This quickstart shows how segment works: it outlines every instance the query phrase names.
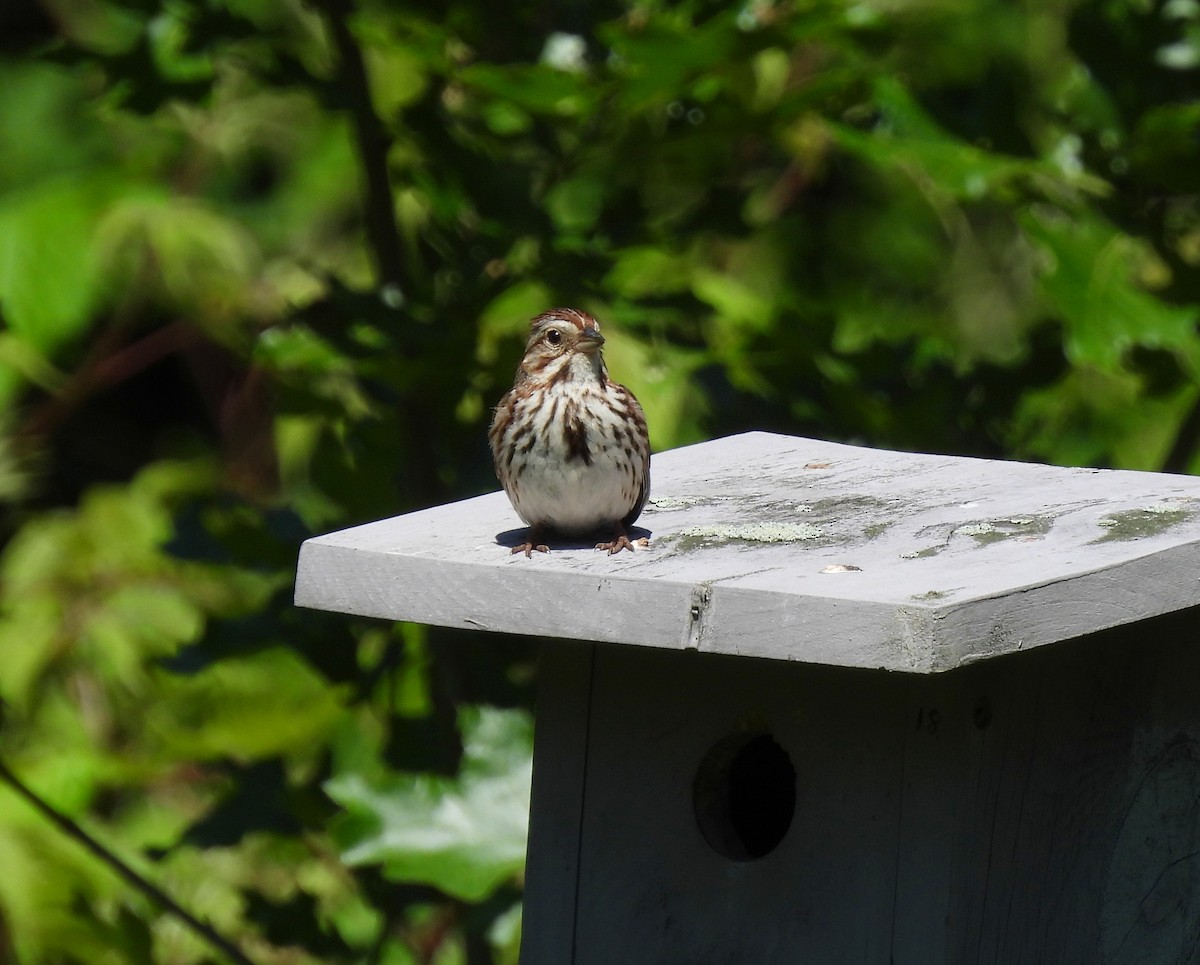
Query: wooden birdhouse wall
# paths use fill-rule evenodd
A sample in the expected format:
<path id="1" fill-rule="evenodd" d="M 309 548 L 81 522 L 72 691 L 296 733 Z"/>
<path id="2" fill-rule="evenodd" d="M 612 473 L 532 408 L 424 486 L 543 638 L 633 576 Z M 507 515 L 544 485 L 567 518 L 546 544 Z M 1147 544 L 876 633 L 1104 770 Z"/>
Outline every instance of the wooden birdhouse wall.
<path id="1" fill-rule="evenodd" d="M 917 675 L 588 644 L 547 646 L 538 722 L 523 965 L 614 963 L 820 963 L 1181 962 L 1194 960 L 1200 941 L 1200 627 L 1194 610 L 937 675 Z M 702 810 L 714 803 L 696 792 L 712 748 L 769 734 L 794 770 L 794 809 L 779 845 L 755 860 L 729 856 L 710 843 Z M 731 793 L 753 796 L 752 783 L 781 794 L 777 764 L 768 755 L 733 773 Z M 743 821 L 766 820 L 778 820 L 769 806 L 751 804 Z"/>

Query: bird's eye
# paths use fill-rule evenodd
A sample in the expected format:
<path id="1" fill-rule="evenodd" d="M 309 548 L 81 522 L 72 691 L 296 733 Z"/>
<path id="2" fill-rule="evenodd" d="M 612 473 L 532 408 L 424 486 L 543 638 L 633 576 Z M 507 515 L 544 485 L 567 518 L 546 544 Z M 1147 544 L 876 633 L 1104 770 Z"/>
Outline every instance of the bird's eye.
<path id="1" fill-rule="evenodd" d="M 552 345 L 556 345 L 560 344 L 562 337 L 561 333 L 555 329 L 550 329 L 547 333 L 547 340 Z"/>

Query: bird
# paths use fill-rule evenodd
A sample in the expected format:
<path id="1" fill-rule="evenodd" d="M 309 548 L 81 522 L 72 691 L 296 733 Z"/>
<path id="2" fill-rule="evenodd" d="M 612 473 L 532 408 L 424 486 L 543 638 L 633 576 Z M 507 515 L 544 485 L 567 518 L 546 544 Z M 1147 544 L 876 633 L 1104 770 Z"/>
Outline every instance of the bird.
<path id="1" fill-rule="evenodd" d="M 526 541 L 512 548 L 512 553 L 550 552 L 544 541 L 551 534 L 572 538 L 602 532 L 610 537 L 595 546 L 611 555 L 635 548 L 628 531 L 645 507 L 650 487 L 650 444 L 644 411 L 631 390 L 610 379 L 601 350 L 605 342 L 599 323 L 590 313 L 572 308 L 555 308 L 534 317 L 513 385 L 497 404 L 488 434 L 496 474 L 518 516 L 530 527 Z"/>

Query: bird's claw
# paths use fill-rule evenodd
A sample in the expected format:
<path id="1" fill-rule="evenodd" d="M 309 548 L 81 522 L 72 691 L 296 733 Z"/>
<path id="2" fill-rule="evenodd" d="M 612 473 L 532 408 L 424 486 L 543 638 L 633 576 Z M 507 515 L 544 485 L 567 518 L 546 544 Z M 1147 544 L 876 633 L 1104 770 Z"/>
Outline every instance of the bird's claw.
<path id="1" fill-rule="evenodd" d="M 644 548 L 648 547 L 649 543 L 648 539 L 644 537 L 636 540 L 631 541 L 627 534 L 622 533 L 610 541 L 606 542 L 597 543 L 595 548 L 598 550 L 605 550 L 609 556 L 614 555 L 624 549 L 634 551 L 635 545 Z"/>

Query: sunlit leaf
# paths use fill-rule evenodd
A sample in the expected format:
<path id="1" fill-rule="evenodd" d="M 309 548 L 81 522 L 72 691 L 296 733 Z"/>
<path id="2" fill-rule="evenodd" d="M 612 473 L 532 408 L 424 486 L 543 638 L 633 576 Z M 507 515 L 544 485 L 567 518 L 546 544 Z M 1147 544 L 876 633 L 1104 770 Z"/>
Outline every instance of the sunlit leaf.
<path id="1" fill-rule="evenodd" d="M 1040 280 L 1041 289 L 1066 326 L 1066 350 L 1079 362 L 1112 369 L 1131 346 L 1177 347 L 1197 340 L 1196 324 L 1200 307 L 1173 306 L 1149 294 L 1142 278 L 1156 267 L 1157 260 L 1146 244 L 1124 234 L 1097 217 L 1073 218 L 1034 209 L 1021 219 L 1026 231 L 1048 256 L 1048 264 Z"/>
<path id="2" fill-rule="evenodd" d="M 580 176 L 560 183 L 548 192 L 546 200 L 548 210 L 559 229 L 565 232 L 580 232 L 591 228 L 595 223 L 602 209 L 603 197 L 603 184 L 595 177 Z"/>
<path id="3" fill-rule="evenodd" d="M 462 83 L 507 101 L 526 111 L 559 115 L 578 114 L 587 105 L 587 91 L 580 79 L 574 74 L 556 70 L 548 65 L 518 66 L 506 69 L 495 65 L 476 64 L 465 69 L 458 75 Z"/>
<path id="4" fill-rule="evenodd" d="M 328 734 L 341 711 L 340 696 L 295 654 L 278 647 L 240 659 L 223 660 L 191 676 L 162 675 L 158 682 L 167 698 L 153 709 L 147 723 L 153 735 L 181 757 L 201 760 L 216 757 L 246 761 L 289 750 L 312 748 Z"/>
<path id="5" fill-rule="evenodd" d="M 12 330 L 39 352 L 50 354 L 65 342 L 83 333 L 101 296 L 101 279 L 93 236 L 107 192 L 98 183 L 58 180 L 45 183 L 32 190 L 0 201 L 0 309 Z"/>
<path id="6" fill-rule="evenodd" d="M 622 296 L 633 299 L 682 291 L 688 287 L 689 267 L 686 257 L 655 246 L 639 246 L 624 249 L 617 254 L 615 262 L 605 280 L 606 285 Z"/>
<path id="7" fill-rule="evenodd" d="M 522 351 L 524 341 L 529 329 L 529 322 L 533 317 L 551 307 L 552 295 L 548 288 L 538 281 L 529 280 L 516 283 L 494 298 L 482 313 L 478 333 L 477 356 L 481 362 L 491 362 L 497 358 L 500 345 L 509 341 L 519 340 Z M 513 364 L 519 359 L 519 354 L 513 357 Z"/>
<path id="8" fill-rule="evenodd" d="M 523 866 L 531 771 L 531 723 L 527 714 L 490 708 L 478 708 L 461 714 L 464 745 L 463 769 L 456 779 L 396 774 L 373 778 L 354 773 L 337 777 L 326 783 L 326 791 L 346 809 L 334 828 L 348 865 L 381 863 L 389 878 L 427 883 L 466 900 L 477 901 L 487 896 L 502 882 L 516 878 Z"/>
<path id="9" fill-rule="evenodd" d="M 107 254 L 105 270 L 125 284 L 150 285 L 170 307 L 191 311 L 226 313 L 237 306 L 260 256 L 254 240 L 242 225 L 195 199 L 171 196 L 154 190 L 133 194 L 111 207 L 98 227 L 97 242 Z"/>
<path id="10" fill-rule="evenodd" d="M 609 326 L 605 350 L 607 362 L 614 377 L 632 389 L 645 410 L 653 448 L 658 451 L 701 440 L 703 419 L 706 413 L 706 401 L 691 377 L 707 360 L 706 355 L 673 347 L 647 345 L 627 332 Z"/>

